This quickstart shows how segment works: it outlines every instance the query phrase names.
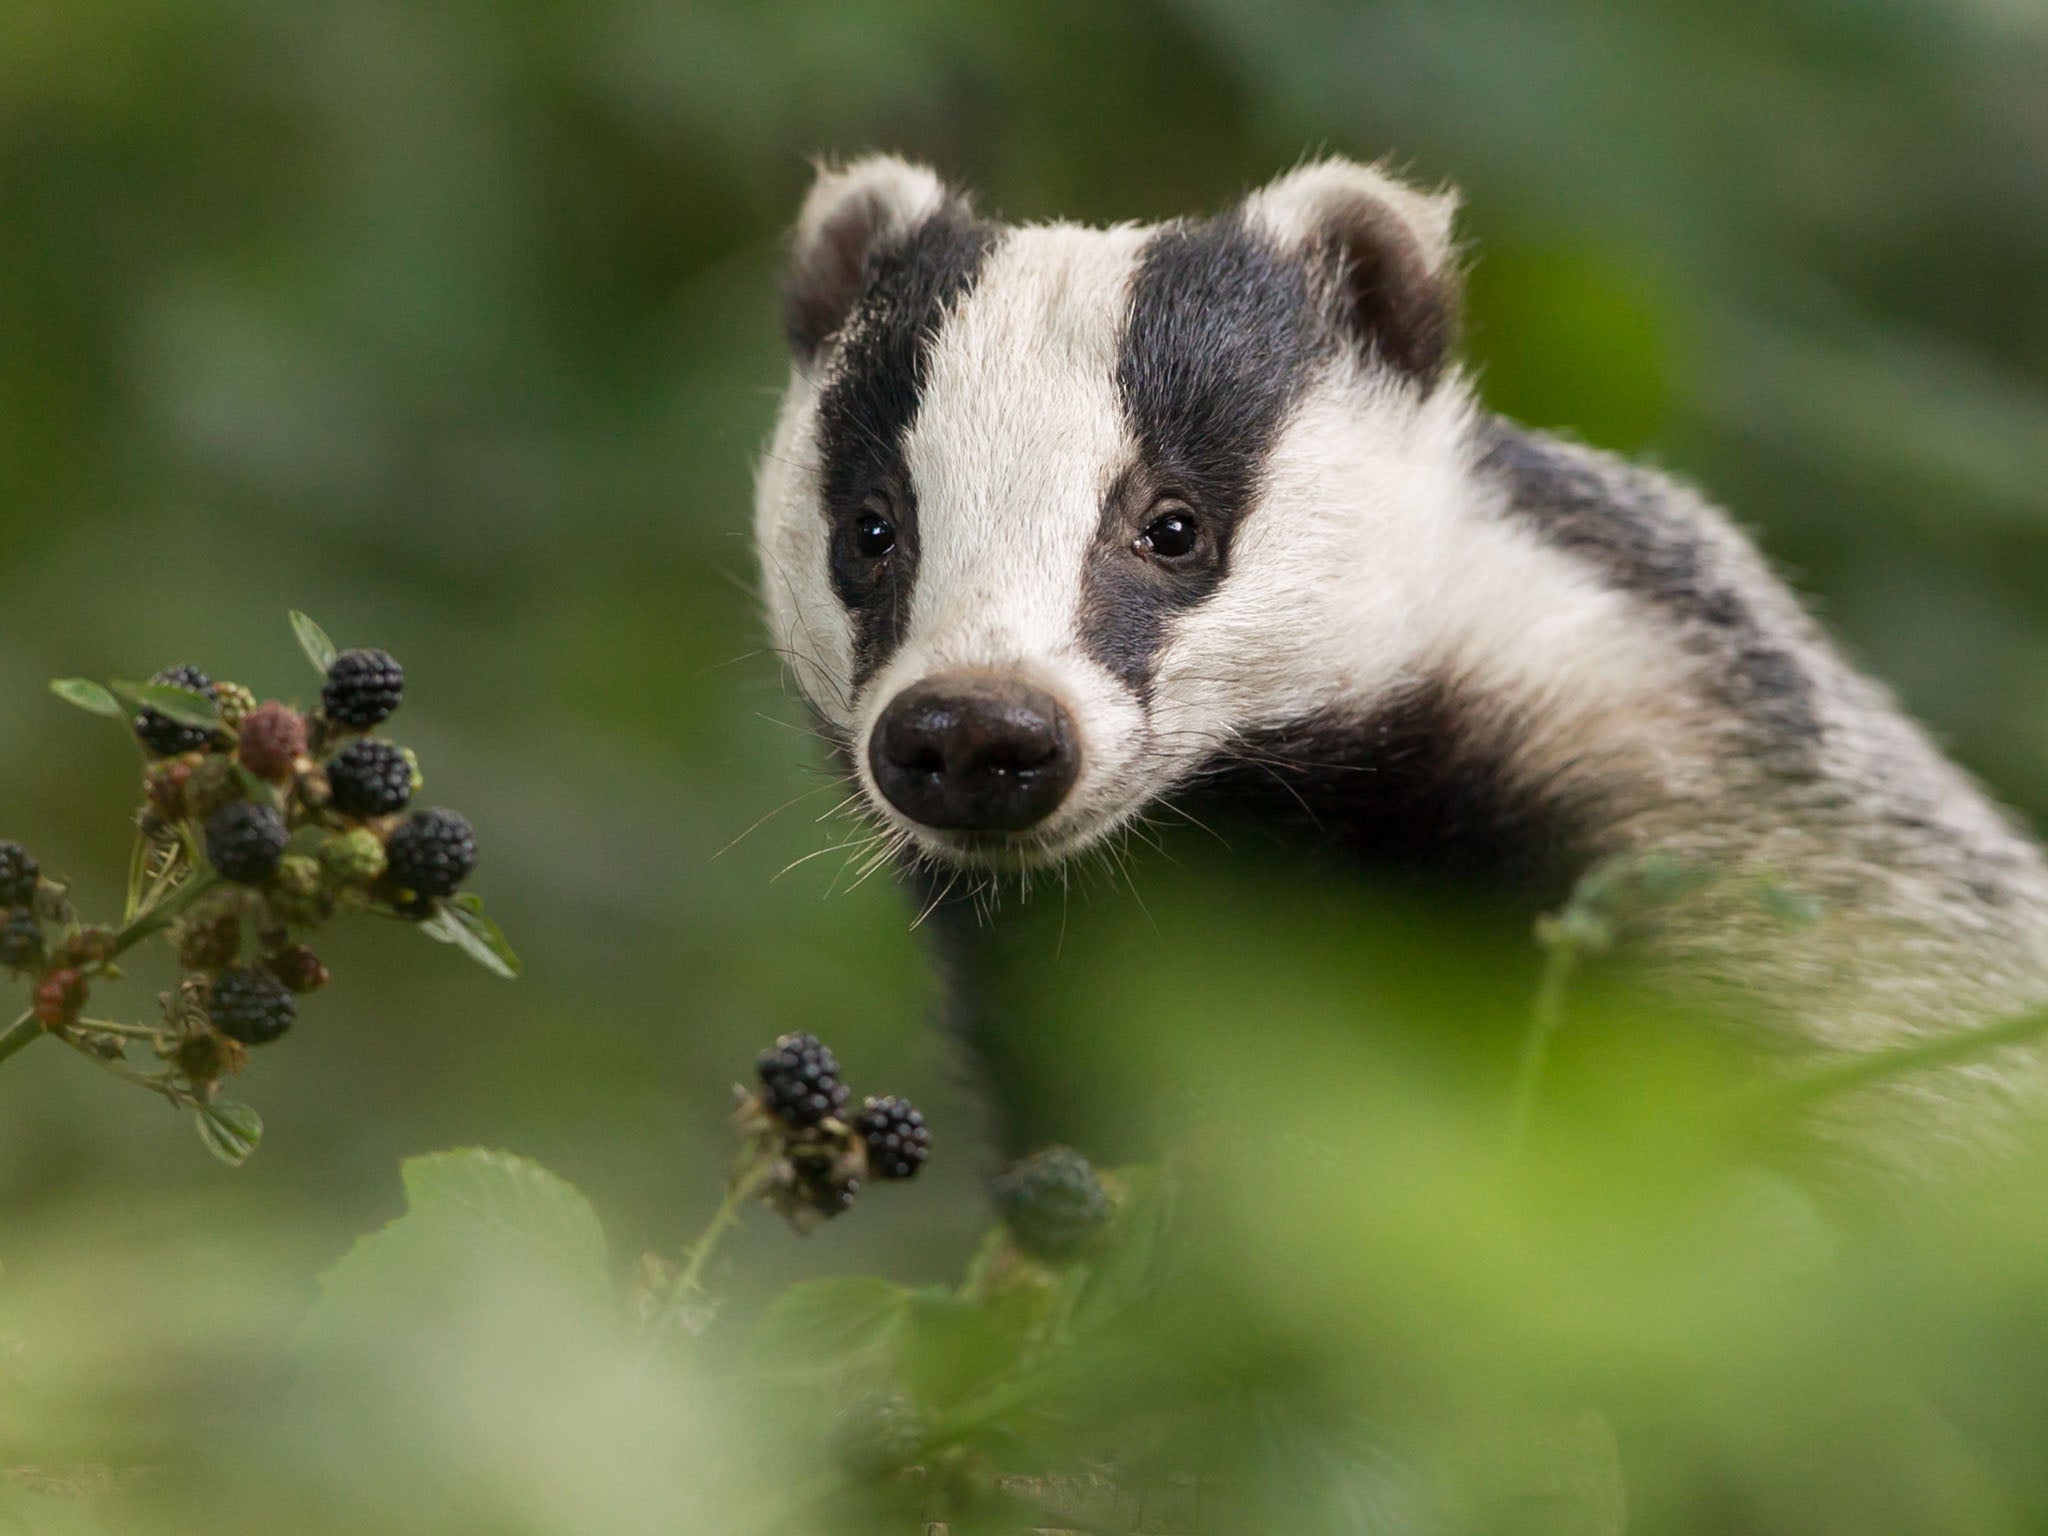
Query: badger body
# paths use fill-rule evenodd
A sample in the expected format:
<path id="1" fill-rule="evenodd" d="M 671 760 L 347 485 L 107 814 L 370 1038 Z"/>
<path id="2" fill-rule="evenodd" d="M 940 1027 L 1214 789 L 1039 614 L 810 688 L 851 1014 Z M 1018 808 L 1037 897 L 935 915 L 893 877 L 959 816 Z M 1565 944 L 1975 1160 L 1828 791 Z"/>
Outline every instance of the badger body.
<path id="1" fill-rule="evenodd" d="M 821 173 L 794 231 L 787 320 L 795 367 L 759 481 L 757 542 L 774 636 L 875 821 L 935 902 L 1085 855 L 1159 807 L 1211 806 L 1283 827 L 1360 865 L 1463 878 L 1541 909 L 1601 862 L 1656 853 L 1713 873 L 1645 916 L 1631 943 L 1645 974 L 1718 1001 L 1789 1054 L 1863 1052 L 2048 1002 L 2048 869 L 2036 844 L 1831 644 L 1734 523 L 1680 481 L 1490 415 L 1451 356 L 1457 299 L 1451 201 L 1342 160 L 1299 168 L 1222 215 L 1150 227 L 1006 226 L 984 219 L 928 170 L 883 157 Z M 2038 1101 L 2034 1059 L 2013 1052 L 1895 1094 L 1945 1136 Z M 1753 898 L 1760 880 L 1812 899 L 1818 920 L 1791 925 Z M 1004 1026 L 971 996 L 966 1009 L 985 1043 Z"/>

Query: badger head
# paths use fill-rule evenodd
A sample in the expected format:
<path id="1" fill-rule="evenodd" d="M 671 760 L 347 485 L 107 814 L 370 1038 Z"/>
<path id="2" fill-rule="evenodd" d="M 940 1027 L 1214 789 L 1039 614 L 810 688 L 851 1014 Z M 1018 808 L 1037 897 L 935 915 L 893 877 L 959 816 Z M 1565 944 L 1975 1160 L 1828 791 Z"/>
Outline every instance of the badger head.
<path id="1" fill-rule="evenodd" d="M 1148 227 L 1009 226 L 985 219 L 930 171 L 889 157 L 822 172 L 796 223 L 786 293 L 793 373 L 758 485 L 757 542 L 774 636 L 877 818 L 932 859 L 952 865 L 1026 869 L 1090 848 L 1255 733 L 1397 687 L 1417 668 L 1440 542 L 1429 530 L 1453 494 L 1470 399 L 1447 359 L 1455 306 L 1449 197 L 1415 192 L 1373 169 L 1336 160 L 1300 168 L 1217 217 Z"/>

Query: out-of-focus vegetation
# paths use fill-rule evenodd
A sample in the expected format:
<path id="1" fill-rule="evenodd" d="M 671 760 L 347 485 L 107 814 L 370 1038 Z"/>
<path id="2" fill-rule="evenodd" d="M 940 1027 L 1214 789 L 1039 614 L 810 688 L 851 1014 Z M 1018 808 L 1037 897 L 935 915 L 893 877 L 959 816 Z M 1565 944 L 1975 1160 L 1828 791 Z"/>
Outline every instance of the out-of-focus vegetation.
<path id="1" fill-rule="evenodd" d="M 734 1336 L 791 1279 L 864 1274 L 919 1287 L 959 1281 L 985 1223 L 974 1107 L 925 1025 L 931 992 L 903 904 L 879 879 L 849 891 L 823 846 L 826 783 L 756 628 L 747 532 L 750 470 L 783 370 L 774 292 L 778 238 L 819 152 L 891 147 L 928 158 L 1012 217 L 1143 218 L 1220 205 L 1313 148 L 1383 155 L 1468 194 L 1469 353 L 1500 408 L 1690 472 L 1756 526 L 1855 649 L 2025 814 L 2048 814 L 2048 12 L 2026 0 L 1648 4 L 1181 0 L 992 8 L 796 0 L 256 4 L 248 0 L 25 0 L 0 9 L 0 822 L 100 908 L 117 903 L 132 762 L 43 690 L 51 675 L 127 676 L 186 659 L 284 697 L 311 691 L 271 637 L 292 606 L 398 652 L 425 700 L 407 728 L 486 849 L 477 883 L 526 953 L 524 981 L 488 984 L 451 952 L 342 937 L 323 954 L 342 981 L 263 1067 L 264 1153 L 234 1175 L 204 1156 L 183 1119 L 123 1101 L 58 1051 L 28 1051 L 0 1072 L 0 1466 L 50 1468 L 56 1483 L 128 1478 L 118 1529 L 731 1530 L 830 1475 L 803 1459 L 817 1381 L 646 1368 L 607 1308 L 543 1263 L 446 1264 L 442 1289 L 380 1304 L 370 1327 L 312 1278 L 400 1208 L 399 1160 L 465 1142 L 513 1148 L 577 1185 L 604 1219 L 611 1279 L 708 1218 L 726 1160 L 728 1085 L 780 1030 L 808 1027 L 925 1106 L 941 1152 L 917 1183 L 800 1243 L 758 1218 L 723 1247 L 717 1280 Z M 1110 1142 L 1140 1107 L 1229 1124 L 1182 1316 L 1131 1320 L 1129 1355 L 1094 1353 L 1086 1408 L 1130 1433 L 1165 1395 L 1217 1406 L 1217 1435 L 1180 1451 L 1305 1501 L 1294 1528 L 1371 1529 L 1432 1460 L 1459 1449 L 1537 1464 L 1501 1476 L 1517 1498 L 1555 1472 L 1596 1515 L 1604 1433 L 1619 1432 L 1634 1530 L 2029 1531 L 2043 1526 L 2043 1285 L 2038 1173 L 1920 1219 L 1913 1244 L 1839 1232 L 1790 1187 L 1686 1136 L 1700 1068 L 1604 1035 L 1562 1131 L 1511 1178 L 1490 1148 L 1504 1111 L 1496 1027 L 1535 976 L 1534 953 L 1469 953 L 1395 902 L 1212 879 L 1199 859 L 1168 881 L 1079 893 L 1057 963 L 1039 977 L 1048 1041 Z M 0 1526 L 96 1530 L 100 1512 L 0 1485 Z M 1543 1529 L 1531 1504 L 1489 1529 Z"/>

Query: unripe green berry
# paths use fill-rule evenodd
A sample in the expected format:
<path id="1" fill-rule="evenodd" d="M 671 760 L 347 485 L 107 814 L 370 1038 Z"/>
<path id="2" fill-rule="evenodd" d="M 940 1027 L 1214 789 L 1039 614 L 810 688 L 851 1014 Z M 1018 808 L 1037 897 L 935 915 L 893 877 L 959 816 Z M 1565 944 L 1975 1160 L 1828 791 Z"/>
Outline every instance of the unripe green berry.
<path id="1" fill-rule="evenodd" d="M 222 724 L 231 731 L 237 729 L 244 718 L 256 708 L 256 695 L 249 689 L 233 682 L 219 682 L 214 685 L 216 703 Z"/>
<path id="2" fill-rule="evenodd" d="M 375 834 L 365 828 L 357 828 L 347 832 L 330 836 L 321 843 L 318 852 L 320 866 L 329 882 L 336 886 L 365 886 L 374 882 L 384 873 L 387 861 L 384 847 Z"/>
<path id="3" fill-rule="evenodd" d="M 291 855 L 281 859 L 267 895 L 268 903 L 273 914 L 286 923 L 299 927 L 310 927 L 325 921 L 332 913 L 332 898 L 323 886 L 321 866 L 316 858 L 304 855 Z"/>

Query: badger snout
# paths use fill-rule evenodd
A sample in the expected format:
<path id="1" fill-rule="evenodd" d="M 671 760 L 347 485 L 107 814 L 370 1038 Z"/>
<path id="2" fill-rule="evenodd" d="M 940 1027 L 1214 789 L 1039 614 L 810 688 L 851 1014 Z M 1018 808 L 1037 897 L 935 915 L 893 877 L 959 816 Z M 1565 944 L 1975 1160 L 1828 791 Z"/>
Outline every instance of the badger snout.
<path id="1" fill-rule="evenodd" d="M 973 832 L 1016 832 L 1038 825 L 1060 805 L 1078 777 L 1080 753 L 1072 718 L 1060 701 L 1045 690 L 1013 678 L 976 674 L 930 677 L 903 690 L 884 708 L 871 733 L 868 756 L 874 781 L 891 805 L 911 820 L 931 829 Z"/>

